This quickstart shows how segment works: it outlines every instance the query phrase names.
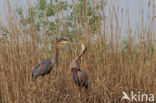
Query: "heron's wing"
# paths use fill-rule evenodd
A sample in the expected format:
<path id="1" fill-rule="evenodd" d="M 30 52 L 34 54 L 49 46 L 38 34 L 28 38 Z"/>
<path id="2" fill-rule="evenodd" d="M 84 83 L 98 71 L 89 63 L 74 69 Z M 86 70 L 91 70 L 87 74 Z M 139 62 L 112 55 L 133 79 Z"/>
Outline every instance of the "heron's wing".
<path id="1" fill-rule="evenodd" d="M 83 79 L 83 81 L 88 79 L 88 76 L 86 72 L 80 69 L 78 69 L 78 74 L 80 77 L 82 81 Z"/>
<path id="2" fill-rule="evenodd" d="M 51 67 L 52 67 L 49 59 L 47 59 L 43 61 L 34 68 L 32 72 L 32 77 L 35 78 L 39 76 L 39 75 L 43 75 L 50 72 L 51 71 Z"/>
<path id="3" fill-rule="evenodd" d="M 77 68 L 73 68 L 74 70 L 72 73 L 72 77 L 76 85 L 80 86 L 80 83 L 77 71 Z"/>
<path id="4" fill-rule="evenodd" d="M 45 64 L 39 64 L 33 69 L 32 73 L 32 77 L 35 78 L 36 78 L 40 75 L 44 74 Z"/>
<path id="5" fill-rule="evenodd" d="M 88 77 L 87 73 L 84 71 L 80 69 L 78 69 L 78 75 L 80 79 L 80 84 L 81 82 L 82 87 L 88 88 L 88 82 L 87 84 Z"/>
<path id="6" fill-rule="evenodd" d="M 80 82 L 75 72 L 74 74 L 73 72 L 72 76 L 74 81 L 76 85 L 80 86 Z"/>

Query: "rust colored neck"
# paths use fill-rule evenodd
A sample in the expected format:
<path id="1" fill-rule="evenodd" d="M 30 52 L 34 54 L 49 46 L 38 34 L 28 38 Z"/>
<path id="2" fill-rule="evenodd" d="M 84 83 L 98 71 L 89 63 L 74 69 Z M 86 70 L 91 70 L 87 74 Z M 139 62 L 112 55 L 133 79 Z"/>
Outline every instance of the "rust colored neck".
<path id="1" fill-rule="evenodd" d="M 55 55 L 54 53 L 56 62 L 56 67 L 58 67 L 58 51 L 59 53 L 58 47 L 60 43 L 57 43 L 55 47 Z"/>
<path id="2" fill-rule="evenodd" d="M 88 48 L 84 49 L 85 50 L 81 51 L 80 55 L 79 55 L 74 59 L 70 65 L 70 68 L 76 67 L 80 67 L 78 66 L 78 62 L 80 58 L 84 53 L 87 49 Z"/>
<path id="3" fill-rule="evenodd" d="M 59 43 L 57 43 L 55 47 L 55 55 L 58 51 L 58 47 Z"/>
<path id="4" fill-rule="evenodd" d="M 80 82 L 81 84 L 81 80 L 80 77 L 78 73 L 78 70 L 76 70 L 75 73 L 77 77 L 77 78 Z"/>
<path id="5" fill-rule="evenodd" d="M 61 45 L 61 42 L 58 42 L 55 47 L 55 54 L 58 54 L 58 47 L 60 43 Z"/>
<path id="6" fill-rule="evenodd" d="M 87 49 L 83 49 L 85 50 L 81 51 L 80 55 L 76 57 L 76 59 L 74 61 L 76 64 L 78 61 Z"/>
<path id="7" fill-rule="evenodd" d="M 55 50 L 55 55 L 54 53 L 56 62 L 56 68 L 58 68 L 58 57 L 59 47 L 58 49 L 59 45 L 60 43 L 61 45 L 61 42 L 57 42 L 59 43 L 56 43 Z"/>

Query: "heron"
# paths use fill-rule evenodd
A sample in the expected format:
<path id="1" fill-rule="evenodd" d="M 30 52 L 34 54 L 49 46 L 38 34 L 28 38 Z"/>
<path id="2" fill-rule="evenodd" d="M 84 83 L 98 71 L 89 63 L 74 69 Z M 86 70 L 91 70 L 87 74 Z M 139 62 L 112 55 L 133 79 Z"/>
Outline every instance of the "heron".
<path id="1" fill-rule="evenodd" d="M 54 66 L 57 62 L 58 54 L 58 48 L 60 44 L 69 44 L 72 42 L 65 40 L 67 39 L 62 38 L 58 40 L 55 47 L 55 51 L 54 55 L 50 58 L 46 59 L 42 61 L 38 64 L 36 65 L 32 71 L 32 78 L 37 78 L 38 76 L 42 76 L 46 74 L 49 74 Z"/>
<path id="2" fill-rule="evenodd" d="M 81 92 L 81 87 L 85 87 L 83 88 L 88 89 L 88 85 L 87 80 L 88 82 L 88 76 L 86 72 L 84 70 L 80 69 L 79 64 L 78 66 L 78 62 L 80 58 L 84 53 L 87 49 L 83 43 L 81 42 L 82 51 L 81 51 L 80 55 L 79 55 L 74 59 L 70 65 L 71 70 L 72 74 L 72 77 L 75 83 L 79 88 L 80 86 L 80 90 Z"/>

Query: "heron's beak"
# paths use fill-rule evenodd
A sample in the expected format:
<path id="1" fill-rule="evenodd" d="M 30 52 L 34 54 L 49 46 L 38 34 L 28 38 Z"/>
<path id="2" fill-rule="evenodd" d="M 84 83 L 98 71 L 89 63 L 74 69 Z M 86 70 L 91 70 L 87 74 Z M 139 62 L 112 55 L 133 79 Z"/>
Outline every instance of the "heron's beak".
<path id="1" fill-rule="evenodd" d="M 64 41 L 61 43 L 67 44 L 71 44 L 73 42 L 68 41 Z"/>

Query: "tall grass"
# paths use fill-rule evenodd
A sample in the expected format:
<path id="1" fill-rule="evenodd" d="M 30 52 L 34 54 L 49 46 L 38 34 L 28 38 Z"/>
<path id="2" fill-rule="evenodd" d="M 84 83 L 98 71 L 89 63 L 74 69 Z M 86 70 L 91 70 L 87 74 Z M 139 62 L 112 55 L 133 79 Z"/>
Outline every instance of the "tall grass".
<path id="1" fill-rule="evenodd" d="M 34 66 L 43 60 L 47 58 L 52 56 L 54 52 L 48 49 L 49 42 L 46 41 L 48 37 L 44 37 L 43 40 L 44 47 L 41 50 L 38 43 L 37 32 L 36 28 L 32 22 L 28 28 L 20 23 L 18 18 L 12 10 L 8 1 L 7 22 L 9 34 L 7 35 L 8 39 L 7 43 L 0 42 L 0 102 L 5 103 L 60 103 L 64 102 L 67 103 L 72 102 L 70 103 L 76 102 L 81 103 L 85 102 L 94 103 L 120 103 L 118 102 L 128 103 L 128 101 L 121 101 L 122 91 L 126 91 L 129 95 L 131 91 L 145 93 L 153 93 L 156 97 L 156 54 L 153 42 L 154 34 L 153 30 L 154 26 L 154 19 L 151 19 L 147 29 L 145 22 L 143 24 L 144 17 L 141 13 L 140 16 L 142 16 L 142 20 L 138 26 L 135 31 L 135 35 L 133 40 L 132 29 L 129 23 L 129 18 L 127 24 L 127 32 L 128 38 L 126 42 L 121 42 L 122 38 L 121 31 L 122 29 L 119 22 L 119 15 L 118 2 L 113 1 L 108 3 L 109 14 L 106 19 L 106 14 L 103 9 L 102 12 L 96 11 L 101 15 L 101 19 L 97 20 L 97 25 L 93 25 L 98 28 L 96 34 L 90 28 L 90 26 L 87 22 L 87 15 L 84 20 L 81 20 L 81 17 L 77 17 L 75 24 L 75 28 L 77 28 L 76 36 L 74 39 L 77 43 L 80 39 L 85 42 L 88 48 L 87 53 L 81 58 L 80 62 L 80 67 L 88 73 L 89 77 L 89 89 L 80 97 L 78 88 L 74 83 L 72 79 L 71 72 L 69 66 L 72 61 L 80 52 L 80 45 L 64 45 L 59 47 L 59 64 L 58 68 L 54 67 L 52 71 L 49 75 L 35 79 L 35 80 L 31 78 L 31 72 Z M 58 26 L 63 25 L 63 30 L 65 33 L 64 37 L 69 38 L 68 34 L 69 32 L 65 24 L 61 24 L 62 22 L 58 20 Z M 94 43 L 90 38 L 95 34 L 97 35 L 97 39 Z M 151 0 L 151 7 L 153 11 L 154 11 L 154 1 Z M 104 25 L 99 25 L 102 19 Z M 26 31 L 30 32 L 31 36 L 28 36 Z M 80 32 L 82 32 L 84 36 L 80 37 Z M 55 43 L 49 43 L 55 46 Z M 57 72 L 56 77 L 53 75 Z M 86 10 L 85 13 L 89 11 Z"/>

